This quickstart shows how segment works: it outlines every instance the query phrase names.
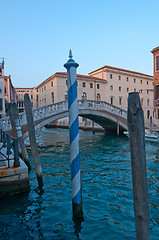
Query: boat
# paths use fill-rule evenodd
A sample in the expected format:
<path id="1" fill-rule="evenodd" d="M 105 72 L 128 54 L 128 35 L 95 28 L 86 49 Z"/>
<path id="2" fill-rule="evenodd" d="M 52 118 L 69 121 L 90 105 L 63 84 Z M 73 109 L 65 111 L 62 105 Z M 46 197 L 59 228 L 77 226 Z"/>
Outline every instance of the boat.
<path id="1" fill-rule="evenodd" d="M 145 132 L 145 141 L 154 142 L 155 142 L 159 141 L 159 137 L 157 132 L 150 132 L 150 131 L 146 129 Z M 123 133 L 128 137 L 129 137 L 129 133 L 130 132 L 126 131 Z"/>

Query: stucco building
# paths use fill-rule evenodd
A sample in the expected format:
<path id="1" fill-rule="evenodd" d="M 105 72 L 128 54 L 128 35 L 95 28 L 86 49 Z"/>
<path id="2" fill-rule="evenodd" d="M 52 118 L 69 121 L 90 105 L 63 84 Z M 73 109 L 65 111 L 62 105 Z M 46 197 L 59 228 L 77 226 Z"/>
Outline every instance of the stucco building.
<path id="1" fill-rule="evenodd" d="M 37 91 L 38 89 L 39 97 L 39 107 L 58 102 L 62 101 L 67 100 L 68 96 L 67 89 L 67 73 L 65 72 L 56 72 L 56 73 L 52 75 L 36 87 Z M 78 87 L 77 91 L 79 100 L 89 99 L 90 100 L 95 100 L 106 101 L 106 81 L 105 79 L 101 79 L 97 77 L 89 77 L 91 76 L 77 74 L 77 83 Z M 80 127 L 86 127 L 84 126 L 91 127 L 92 125 L 92 121 L 87 120 L 83 118 L 79 117 L 79 121 Z M 69 119 L 65 118 L 55 122 L 61 125 L 68 125 L 68 120 Z M 97 127 L 97 124 L 93 125 Z"/>
<path id="2" fill-rule="evenodd" d="M 4 59 L 2 59 L 2 61 L 0 63 L 0 118 L 4 116 L 5 114 L 5 96 L 4 81 Z"/>
<path id="3" fill-rule="evenodd" d="M 97 77 L 106 80 L 107 84 L 106 101 L 125 110 L 127 110 L 128 97 L 129 92 L 139 92 L 142 106 L 144 113 L 144 118 L 149 120 L 150 116 L 154 118 L 153 99 L 153 76 L 137 72 L 119 68 L 114 67 L 106 65 L 102 67 L 89 73 L 90 78 L 91 77 Z"/>
<path id="4" fill-rule="evenodd" d="M 42 106 L 62 101 L 67 100 L 67 73 L 63 72 L 57 72 L 45 80 L 35 88 L 38 90 L 39 96 L 39 107 Z M 101 78 L 82 75 L 77 74 L 78 95 L 78 100 L 82 99 L 97 100 L 106 101 L 106 80 Z"/>
<path id="5" fill-rule="evenodd" d="M 155 48 L 151 51 L 153 53 L 153 57 L 154 69 L 154 106 L 155 116 L 158 120 L 159 118 L 159 46 Z"/>
<path id="6" fill-rule="evenodd" d="M 149 121 L 150 117 L 155 118 L 155 115 L 153 103 L 153 95 L 154 81 L 153 76 L 133 71 L 128 70 L 105 65 L 105 66 L 91 72 L 87 75 L 83 75 L 77 74 L 77 87 L 78 99 L 80 100 L 84 99 L 105 101 L 116 106 L 125 110 L 127 110 L 128 96 L 129 92 L 139 92 L 142 108 L 143 108 L 145 121 Z M 16 88 L 17 96 L 17 100 L 19 111 L 24 111 L 24 94 L 28 93 L 33 104 L 33 108 L 42 107 L 54 103 L 62 101 L 67 100 L 68 96 L 67 89 L 67 72 L 56 72 L 41 83 L 37 87 L 31 88 Z M 59 121 L 58 123 L 66 125 L 68 124 L 68 120 L 64 119 Z M 85 123 L 87 119 L 79 118 L 79 123 Z M 159 86 L 159 79 L 158 84 Z"/>
<path id="7" fill-rule="evenodd" d="M 12 83 L 11 79 L 11 75 L 7 76 L 5 76 L 4 79 L 4 87 L 5 95 L 5 99 L 7 103 L 16 102 L 16 91 Z"/>
<path id="8" fill-rule="evenodd" d="M 7 76 L 4 75 L 4 58 L 0 64 L 0 117 L 4 117 L 7 111 L 7 103 L 16 102 L 16 92 L 11 80 L 11 75 Z"/>
<path id="9" fill-rule="evenodd" d="M 17 95 L 17 106 L 19 110 L 19 112 L 23 112 L 25 110 L 24 103 L 24 97 L 25 93 L 28 93 L 31 101 L 32 103 L 33 108 L 37 108 L 39 107 L 38 98 L 38 88 L 37 90 L 34 86 L 33 88 L 15 88 Z"/>

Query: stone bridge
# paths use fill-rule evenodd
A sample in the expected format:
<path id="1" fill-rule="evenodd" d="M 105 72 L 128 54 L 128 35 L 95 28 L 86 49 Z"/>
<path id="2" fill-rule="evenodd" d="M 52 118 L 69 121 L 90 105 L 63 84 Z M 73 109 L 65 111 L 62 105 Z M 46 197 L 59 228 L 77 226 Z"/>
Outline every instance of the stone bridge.
<path id="1" fill-rule="evenodd" d="M 127 113 L 126 111 L 108 103 L 103 101 L 85 100 L 80 100 L 78 101 L 79 111 L 79 116 L 87 118 L 94 121 L 95 122 L 101 126 L 107 131 L 117 131 L 117 128 L 120 127 L 120 132 L 122 132 L 127 129 Z M 68 117 L 68 102 L 66 101 L 56 103 L 52 104 L 42 107 L 34 109 L 33 110 L 33 116 L 35 124 L 35 130 L 37 130 L 52 122 L 63 118 Z M 24 138 L 28 137 L 27 124 L 25 112 L 19 114 L 19 116 L 22 128 L 22 133 Z M 5 117 L 0 120 L 2 125 L 2 129 L 8 132 L 11 132 L 11 125 L 9 117 Z"/>

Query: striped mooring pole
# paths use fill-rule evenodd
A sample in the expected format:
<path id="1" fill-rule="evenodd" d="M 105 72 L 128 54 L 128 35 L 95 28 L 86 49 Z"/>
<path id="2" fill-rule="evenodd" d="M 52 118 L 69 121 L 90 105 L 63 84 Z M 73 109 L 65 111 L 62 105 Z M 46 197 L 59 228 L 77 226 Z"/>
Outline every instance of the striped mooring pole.
<path id="1" fill-rule="evenodd" d="M 77 88 L 77 81 L 76 68 L 80 65 L 72 59 L 72 53 L 70 49 L 69 55 L 69 59 L 64 65 L 64 66 L 67 70 L 67 77 L 68 95 L 68 99 L 69 119 L 69 123 L 70 145 L 70 150 L 71 170 L 72 192 L 72 200 L 73 214 L 73 218 L 74 222 L 80 221 L 84 221 L 83 220 L 82 197 L 81 184 L 80 167 L 79 146 L 79 128 L 78 113 L 78 109 Z"/>

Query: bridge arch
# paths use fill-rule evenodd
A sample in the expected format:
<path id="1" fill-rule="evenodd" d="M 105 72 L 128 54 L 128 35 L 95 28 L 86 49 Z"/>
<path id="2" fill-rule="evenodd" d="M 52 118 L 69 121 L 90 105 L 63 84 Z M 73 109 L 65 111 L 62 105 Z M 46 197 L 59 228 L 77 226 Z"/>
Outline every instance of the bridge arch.
<path id="1" fill-rule="evenodd" d="M 120 127 L 120 131 L 128 130 L 127 129 L 127 112 L 115 106 L 103 101 L 85 100 L 80 100 L 78 101 L 79 111 L 79 116 L 84 117 L 91 120 L 95 122 L 101 126 L 107 131 L 117 131 L 117 125 L 121 126 Z M 35 131 L 54 121 L 64 118 L 68 117 L 68 103 L 67 101 L 63 101 L 61 102 L 52 104 L 42 107 L 35 109 L 33 109 L 33 114 L 35 125 Z M 21 113 L 20 116 L 20 120 L 22 128 L 22 132 L 25 139 L 28 135 L 27 130 L 27 126 L 26 117 L 25 113 Z M 11 131 L 11 126 L 9 117 L 8 117 L 1 119 L 2 128 L 6 131 Z"/>
<path id="2" fill-rule="evenodd" d="M 111 131 L 116 132 L 117 126 L 118 123 L 120 127 L 120 131 L 124 131 L 127 130 L 127 120 L 121 114 L 121 113 L 118 116 L 117 113 L 113 111 L 116 107 L 110 111 L 107 110 L 107 111 L 102 108 L 104 107 L 94 106 L 93 105 L 94 102 L 99 104 L 101 102 L 97 101 L 92 101 L 87 100 L 83 101 L 79 101 L 79 116 L 86 118 L 93 121 L 98 124 L 107 131 Z M 53 115 L 47 116 L 42 119 L 42 121 L 35 121 L 35 130 L 37 130 L 54 121 L 64 118 L 68 117 L 68 108 L 64 108 L 63 110 Z M 28 135 L 28 132 L 25 132 L 23 136 L 24 136 L 25 139 Z M 122 112 L 124 110 L 118 109 L 119 111 L 117 112 Z"/>

